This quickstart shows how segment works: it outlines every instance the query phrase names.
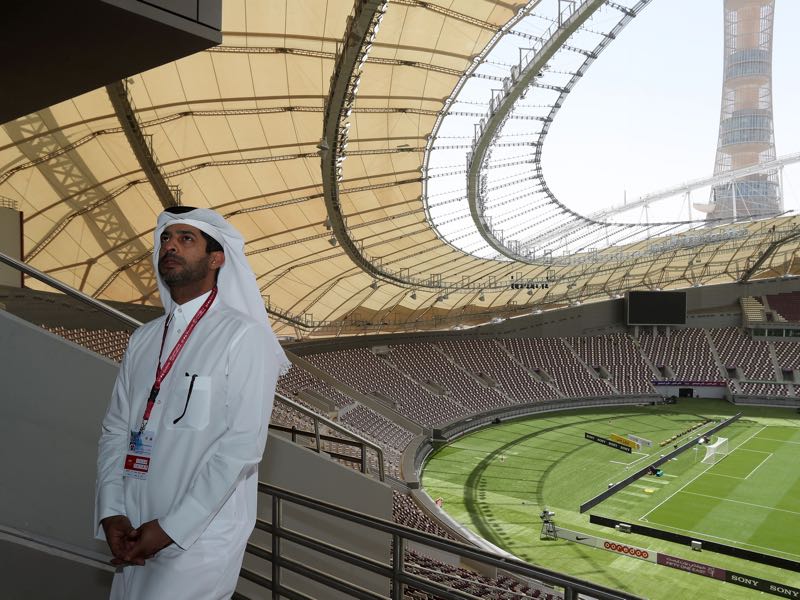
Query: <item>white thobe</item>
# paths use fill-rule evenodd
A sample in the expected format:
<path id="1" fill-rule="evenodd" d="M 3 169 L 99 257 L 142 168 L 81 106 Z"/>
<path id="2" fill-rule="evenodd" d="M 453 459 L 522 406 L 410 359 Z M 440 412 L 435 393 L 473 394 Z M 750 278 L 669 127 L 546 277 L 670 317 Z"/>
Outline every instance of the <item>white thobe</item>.
<path id="1" fill-rule="evenodd" d="M 254 526 L 256 514 L 257 466 L 264 452 L 278 369 L 269 351 L 267 326 L 225 305 L 218 297 L 196 326 L 161 387 L 146 429 L 155 434 L 149 471 L 145 480 L 123 476 L 124 459 L 128 452 L 131 432 L 139 429 L 149 393 L 155 377 L 165 317 L 142 326 L 131 337 L 103 424 L 99 446 L 95 522 L 99 539 L 105 539 L 100 521 L 107 516 L 126 515 L 135 528 L 155 518 L 174 542 L 142 566 L 126 566 L 115 574 L 111 599 L 205 599 L 228 598 L 234 591 L 247 540 Z M 163 352 L 164 361 L 206 295 L 175 308 Z M 191 376 L 197 375 L 187 404 Z M 176 423 L 172 423 L 185 409 L 185 415 Z"/>

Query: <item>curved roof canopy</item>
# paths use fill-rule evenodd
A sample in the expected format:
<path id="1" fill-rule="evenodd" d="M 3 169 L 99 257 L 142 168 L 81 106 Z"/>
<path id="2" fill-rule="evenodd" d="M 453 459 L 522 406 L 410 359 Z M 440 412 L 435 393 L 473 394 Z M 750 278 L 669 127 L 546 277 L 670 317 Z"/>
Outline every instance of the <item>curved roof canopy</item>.
<path id="1" fill-rule="evenodd" d="M 669 288 L 795 273 L 796 219 L 788 217 L 634 241 L 620 239 L 611 247 L 518 263 L 498 254 L 478 255 L 442 238 L 440 222 L 432 226 L 424 187 L 437 173 L 424 167 L 431 135 L 460 83 L 479 57 L 515 17 L 549 1 L 481 0 L 349 0 L 224 0 L 222 44 L 7 123 L 0 128 L 0 195 L 17 203 L 24 215 L 24 258 L 34 266 L 97 298 L 141 303 L 159 302 L 151 268 L 152 232 L 158 212 L 176 203 L 214 208 L 227 217 L 247 238 L 246 249 L 279 334 L 306 337 L 467 326 L 538 310 L 611 297 L 633 287 Z M 460 169 L 464 180 L 473 131 L 467 131 L 468 140 L 452 140 L 451 146 L 464 154 Z M 490 98 L 472 112 L 482 115 Z"/>

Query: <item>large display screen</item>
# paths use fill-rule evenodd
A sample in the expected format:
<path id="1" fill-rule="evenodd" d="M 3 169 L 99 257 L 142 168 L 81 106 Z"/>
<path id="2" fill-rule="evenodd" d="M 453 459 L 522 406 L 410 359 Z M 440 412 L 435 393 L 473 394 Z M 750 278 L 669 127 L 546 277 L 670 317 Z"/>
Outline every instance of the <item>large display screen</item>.
<path id="1" fill-rule="evenodd" d="M 638 291 L 629 291 L 626 296 L 626 312 L 628 325 L 686 325 L 686 292 Z"/>

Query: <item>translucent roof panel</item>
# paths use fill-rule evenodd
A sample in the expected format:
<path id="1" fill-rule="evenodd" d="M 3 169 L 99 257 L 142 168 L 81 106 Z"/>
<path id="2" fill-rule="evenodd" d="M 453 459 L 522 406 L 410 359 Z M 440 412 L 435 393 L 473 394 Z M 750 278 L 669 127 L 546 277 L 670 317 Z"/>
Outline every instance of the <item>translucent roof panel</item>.
<path id="1" fill-rule="evenodd" d="M 24 257 L 30 264 L 99 299 L 154 304 L 159 302 L 152 270 L 153 229 L 158 212 L 177 202 L 216 209 L 245 235 L 246 250 L 279 335 L 299 337 L 439 329 L 474 325 L 539 310 L 610 297 L 632 287 L 678 287 L 794 273 L 794 217 L 738 226 L 713 235 L 702 230 L 653 239 L 622 240 L 608 249 L 555 255 L 538 263 L 517 262 L 487 248 L 450 183 L 464 179 L 464 157 L 474 133 L 473 120 L 483 108 L 465 101 L 452 105 L 456 90 L 481 54 L 510 21 L 538 2 L 476 0 L 452 1 L 390 0 L 361 64 L 353 71 L 337 71 L 354 11 L 352 2 L 333 0 L 225 0 L 222 45 L 12 121 L 0 127 L 0 195 L 19 204 L 24 216 Z M 325 114 L 335 88 L 357 78 L 347 144 L 341 162 L 337 215 L 328 210 L 323 183 Z M 520 148 L 498 157 L 498 178 L 525 181 L 529 153 Z M 475 90 L 490 90 L 503 66 L 487 64 L 467 78 Z M 436 145 L 450 146 L 457 154 L 424 164 L 433 131 L 437 130 Z M 445 110 L 462 112 L 461 120 L 436 129 Z M 512 143 L 518 132 L 504 129 L 499 140 Z M 334 224 L 341 217 L 347 238 L 337 237 Z M 520 114 L 539 115 L 533 106 L 520 108 Z M 343 247 L 342 240 L 353 246 L 356 258 Z M 534 36 L 532 24 L 521 31 Z"/>

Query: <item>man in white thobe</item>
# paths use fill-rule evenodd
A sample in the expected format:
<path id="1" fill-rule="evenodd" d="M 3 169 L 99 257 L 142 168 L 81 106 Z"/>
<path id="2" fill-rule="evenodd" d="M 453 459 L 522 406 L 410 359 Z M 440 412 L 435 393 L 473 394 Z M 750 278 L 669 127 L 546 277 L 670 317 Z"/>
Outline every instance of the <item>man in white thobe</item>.
<path id="1" fill-rule="evenodd" d="M 111 593 L 111 599 L 229 599 L 235 588 L 246 544 L 256 519 L 257 466 L 263 455 L 277 377 L 290 366 L 271 329 L 257 283 L 243 252 L 244 243 L 240 234 L 219 215 L 210 210 L 179 207 L 160 214 L 156 228 L 154 258 L 165 315 L 139 328 L 131 337 L 103 424 L 99 444 L 95 518 L 98 538 L 107 540 L 117 566 Z"/>

